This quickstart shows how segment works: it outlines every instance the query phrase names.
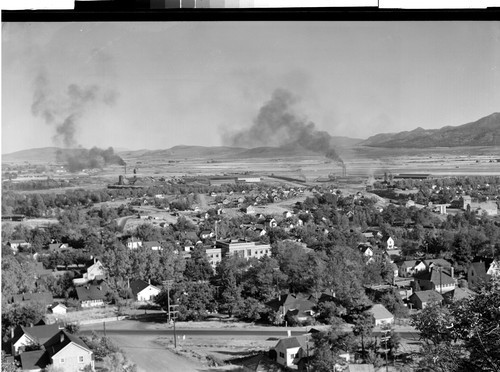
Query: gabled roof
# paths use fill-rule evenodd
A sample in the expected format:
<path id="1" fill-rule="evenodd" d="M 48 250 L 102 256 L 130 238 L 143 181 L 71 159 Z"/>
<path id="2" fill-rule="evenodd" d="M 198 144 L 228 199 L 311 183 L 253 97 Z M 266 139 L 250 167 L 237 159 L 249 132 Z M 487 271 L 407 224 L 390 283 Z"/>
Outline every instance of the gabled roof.
<path id="1" fill-rule="evenodd" d="M 313 309 L 315 303 L 309 300 L 305 295 L 299 294 L 296 295 L 292 294 L 284 294 L 280 298 L 276 298 L 266 303 L 266 305 L 272 308 L 273 310 L 278 311 L 282 307 L 284 307 L 285 311 L 291 310 L 293 309 L 297 309 L 301 312 Z"/>
<path id="2" fill-rule="evenodd" d="M 429 265 L 433 264 L 437 266 L 444 267 L 448 268 L 451 267 L 451 263 L 446 260 L 441 258 L 436 258 L 438 259 L 430 259 L 425 261 L 426 265 L 427 266 L 431 266 Z"/>
<path id="3" fill-rule="evenodd" d="M 102 283 L 98 285 L 92 284 L 93 285 L 86 284 L 88 285 L 80 286 L 76 287 L 76 291 L 78 300 L 82 301 L 95 300 L 103 300 L 106 298 L 106 294 L 108 290 L 106 283 Z"/>
<path id="4" fill-rule="evenodd" d="M 393 314 L 388 311 L 382 304 L 374 304 L 372 308 L 368 310 L 369 314 L 370 312 L 376 320 L 381 319 L 386 319 L 394 317 Z"/>
<path id="5" fill-rule="evenodd" d="M 439 293 L 434 290 L 428 290 L 424 291 L 421 291 L 415 292 L 409 297 L 411 298 L 415 296 L 416 297 L 423 303 L 431 302 L 435 301 L 436 302 L 440 302 L 444 299 L 443 298 Z"/>
<path id="6" fill-rule="evenodd" d="M 486 275 L 488 269 L 493 261 L 492 259 L 481 259 L 483 260 L 472 262 L 470 266 L 472 269 L 473 267 L 476 274 L 476 275 L 482 277 L 486 277 L 487 273 Z"/>
<path id="7" fill-rule="evenodd" d="M 68 308 L 63 304 L 58 302 L 55 302 L 49 307 L 51 310 L 57 307 L 62 307 L 66 309 Z"/>
<path id="8" fill-rule="evenodd" d="M 53 356 L 63 349 L 72 342 L 79 346 L 85 349 L 89 352 L 92 352 L 90 348 L 78 337 L 67 332 L 62 330 L 56 334 L 44 343 L 45 349 L 51 357 Z"/>
<path id="9" fill-rule="evenodd" d="M 467 288 L 463 288 L 457 287 L 453 290 L 445 293 L 442 296 L 447 298 L 447 300 L 457 301 L 463 299 L 469 298 L 475 295 L 475 292 Z"/>
<path id="10" fill-rule="evenodd" d="M 157 287 L 150 284 L 149 283 L 139 279 L 140 280 L 134 280 L 130 282 L 130 288 L 135 297 L 138 293 L 139 293 L 145 289 L 150 286 L 159 290 L 161 289 Z"/>
<path id="11" fill-rule="evenodd" d="M 306 348 L 307 346 L 307 336 L 296 336 L 294 337 L 289 337 L 281 339 L 277 343 L 275 348 L 277 348 L 281 346 L 286 349 L 296 348 L 299 347 Z"/>
<path id="12" fill-rule="evenodd" d="M 44 325 L 29 327 L 19 326 L 15 328 L 14 333 L 14 337 L 12 341 L 14 344 L 25 334 L 36 342 L 36 343 L 43 344 L 49 339 L 59 332 L 60 328 L 58 324 L 51 324 L 49 325 Z"/>
<path id="13" fill-rule="evenodd" d="M 32 351 L 24 352 L 20 354 L 21 364 L 23 370 L 36 370 L 40 369 L 42 370 L 47 367 L 51 362 L 51 357 L 47 354 L 45 350 L 36 350 Z"/>
<path id="14" fill-rule="evenodd" d="M 436 285 L 446 285 L 455 284 L 455 282 L 453 278 L 445 271 L 443 271 L 431 269 L 430 271 L 425 271 L 421 273 L 415 274 L 415 278 L 429 281 Z"/>

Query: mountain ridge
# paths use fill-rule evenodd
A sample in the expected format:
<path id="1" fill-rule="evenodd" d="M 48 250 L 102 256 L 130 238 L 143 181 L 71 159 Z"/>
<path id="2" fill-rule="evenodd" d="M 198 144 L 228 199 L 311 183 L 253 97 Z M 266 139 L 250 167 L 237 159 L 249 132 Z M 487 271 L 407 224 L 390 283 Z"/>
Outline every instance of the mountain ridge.
<path id="1" fill-rule="evenodd" d="M 447 126 L 437 129 L 425 129 L 418 127 L 410 131 L 405 131 L 394 133 L 379 133 L 359 143 L 359 146 L 393 148 L 419 148 L 442 147 L 477 146 L 500 146 L 500 113 L 496 112 L 472 122 L 456 126 Z"/>

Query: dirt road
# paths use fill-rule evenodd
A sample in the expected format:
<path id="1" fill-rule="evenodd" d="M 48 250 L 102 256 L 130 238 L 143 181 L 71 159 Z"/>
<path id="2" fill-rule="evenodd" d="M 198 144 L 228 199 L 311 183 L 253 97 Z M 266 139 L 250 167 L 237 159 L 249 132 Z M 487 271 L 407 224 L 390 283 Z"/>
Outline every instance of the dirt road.
<path id="1" fill-rule="evenodd" d="M 143 336 L 131 337 L 127 335 L 112 335 L 110 337 L 117 346 L 124 351 L 125 355 L 133 362 L 137 365 L 139 372 L 176 372 L 180 371 L 191 372 L 196 372 L 207 369 L 206 367 L 193 361 L 177 355 L 155 342 L 158 336 Z"/>

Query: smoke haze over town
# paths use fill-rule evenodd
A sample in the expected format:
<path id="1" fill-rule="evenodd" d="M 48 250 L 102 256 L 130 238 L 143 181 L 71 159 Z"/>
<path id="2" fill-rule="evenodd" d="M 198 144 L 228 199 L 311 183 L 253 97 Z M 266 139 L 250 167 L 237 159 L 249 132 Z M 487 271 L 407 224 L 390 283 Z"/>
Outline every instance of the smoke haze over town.
<path id="1" fill-rule="evenodd" d="M 305 131 L 313 142 L 319 134 L 366 138 L 378 133 L 464 124 L 498 111 L 500 77 L 498 73 L 500 25 L 488 22 L 370 23 L 364 22 L 196 23 L 7 23 L 3 30 L 3 88 L 5 92 L 2 104 L 2 153 L 45 146 L 66 146 L 165 149 L 179 144 L 213 146 L 231 143 L 244 146 L 281 145 L 287 141 L 293 143 L 298 132 Z M 289 92 L 286 114 L 294 115 L 293 123 L 276 131 L 250 132 L 250 128 L 264 130 L 265 105 L 276 92 Z M 233 133 L 247 134 L 239 139 L 231 138 Z"/>

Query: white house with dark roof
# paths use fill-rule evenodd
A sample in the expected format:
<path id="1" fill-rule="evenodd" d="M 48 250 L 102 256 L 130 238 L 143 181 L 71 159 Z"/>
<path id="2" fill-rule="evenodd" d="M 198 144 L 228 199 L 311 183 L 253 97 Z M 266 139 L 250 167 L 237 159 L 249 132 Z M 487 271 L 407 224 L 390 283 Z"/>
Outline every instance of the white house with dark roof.
<path id="1" fill-rule="evenodd" d="M 307 356 L 307 343 L 308 341 L 307 336 L 296 336 L 294 337 L 289 337 L 279 340 L 274 349 L 276 352 L 276 362 L 281 365 L 288 367 L 292 366 L 297 363 L 303 357 Z"/>
<path id="2" fill-rule="evenodd" d="M 60 330 L 42 344 L 43 348 L 38 350 L 24 352 L 20 355 L 21 367 L 23 371 L 44 371 L 51 367 L 55 370 L 63 372 L 72 372 L 81 371 L 87 368 L 94 372 L 94 359 L 92 350 L 78 337 L 62 330 Z"/>
<path id="3" fill-rule="evenodd" d="M 161 289 L 155 286 L 151 285 L 150 281 L 146 282 L 142 280 L 134 280 L 130 282 L 130 288 L 136 300 L 142 302 L 147 302 L 153 300 L 161 291 Z"/>
<path id="4" fill-rule="evenodd" d="M 375 326 L 379 326 L 385 324 L 392 324 L 394 321 L 394 315 L 387 310 L 382 304 L 375 304 L 372 308 L 367 311 L 372 314 L 375 320 Z"/>

